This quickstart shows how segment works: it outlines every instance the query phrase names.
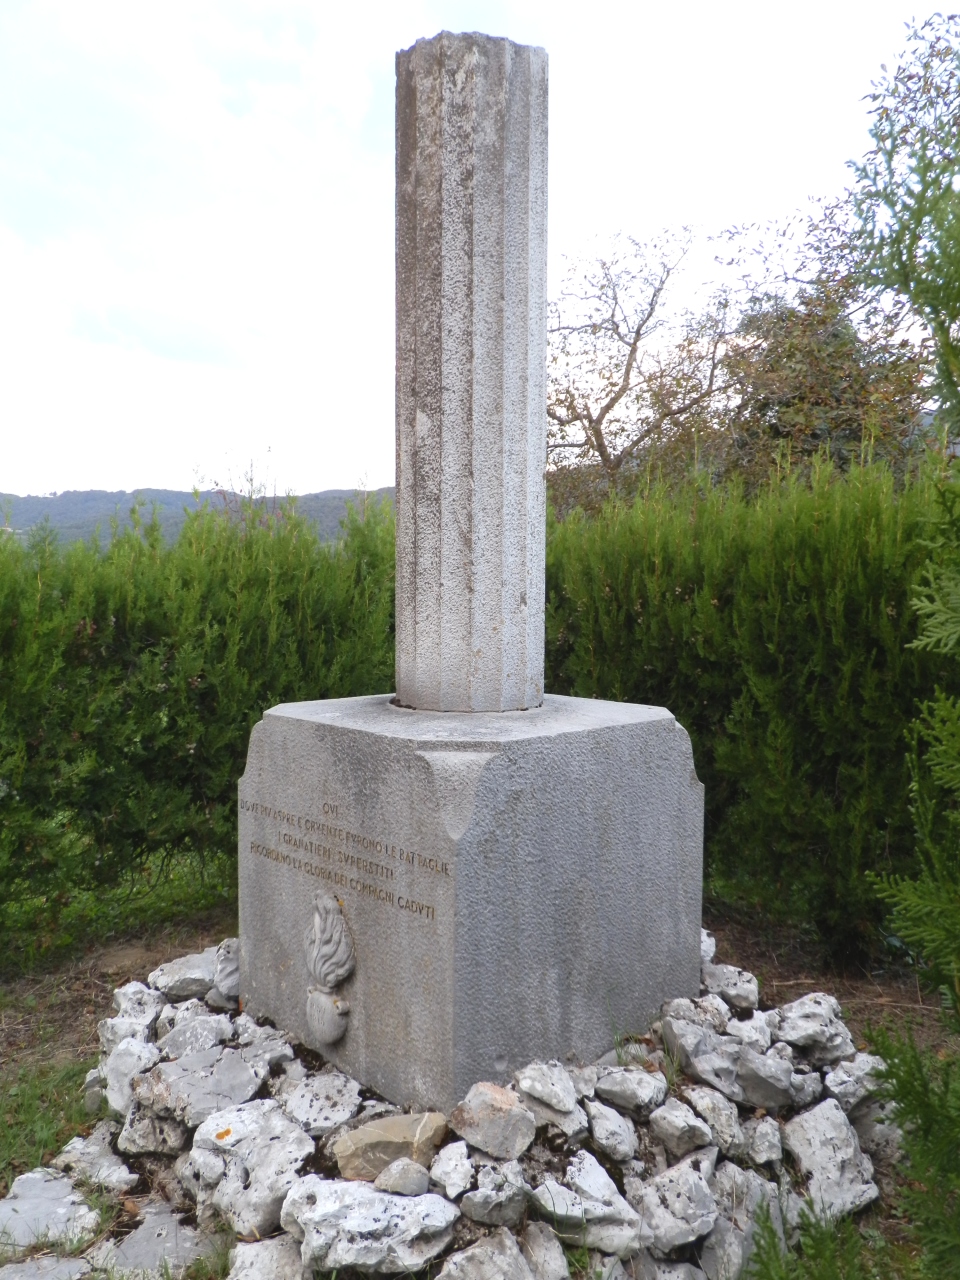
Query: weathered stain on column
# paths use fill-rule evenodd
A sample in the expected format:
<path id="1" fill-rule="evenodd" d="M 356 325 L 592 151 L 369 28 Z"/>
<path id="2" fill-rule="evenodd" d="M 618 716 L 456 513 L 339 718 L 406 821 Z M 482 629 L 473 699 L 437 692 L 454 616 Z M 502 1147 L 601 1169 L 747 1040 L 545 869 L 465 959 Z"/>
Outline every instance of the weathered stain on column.
<path id="1" fill-rule="evenodd" d="M 398 702 L 413 708 L 450 711 L 506 711 L 539 706 L 543 699 L 544 626 L 547 90 L 547 52 L 484 35 L 442 33 L 397 55 L 397 301 L 397 530 L 396 657 Z"/>

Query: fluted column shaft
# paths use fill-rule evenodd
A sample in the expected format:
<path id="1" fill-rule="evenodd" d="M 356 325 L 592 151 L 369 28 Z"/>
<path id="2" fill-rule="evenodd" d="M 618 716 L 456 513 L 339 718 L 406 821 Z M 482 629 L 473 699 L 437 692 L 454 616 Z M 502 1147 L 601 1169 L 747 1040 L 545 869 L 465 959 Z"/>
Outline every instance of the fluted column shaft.
<path id="1" fill-rule="evenodd" d="M 397 388 L 397 531 L 396 656 L 398 701 L 419 709 L 471 712 L 514 710 L 540 705 L 543 697 L 544 628 L 547 56 L 544 50 L 477 34 L 442 33 L 397 55 Z"/>

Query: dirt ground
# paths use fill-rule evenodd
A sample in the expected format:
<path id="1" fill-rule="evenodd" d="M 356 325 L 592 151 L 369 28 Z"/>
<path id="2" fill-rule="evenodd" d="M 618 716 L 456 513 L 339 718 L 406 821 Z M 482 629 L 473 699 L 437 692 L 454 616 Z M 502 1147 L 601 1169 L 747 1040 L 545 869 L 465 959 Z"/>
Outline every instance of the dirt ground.
<path id="1" fill-rule="evenodd" d="M 48 972 L 0 983 L 0 1067 L 28 1067 L 41 1060 L 45 1065 L 83 1061 L 98 1055 L 97 1023 L 115 1013 L 111 996 L 115 987 L 132 980 L 145 981 L 149 972 L 163 962 L 183 954 L 198 951 L 236 933 L 237 923 L 234 911 L 203 916 L 187 925 L 165 927 L 148 936 L 105 947 L 91 947 L 85 954 Z"/>
<path id="2" fill-rule="evenodd" d="M 0 986 L 0 1068 L 83 1061 L 98 1053 L 97 1023 L 113 1014 L 112 989 L 130 980 L 143 980 L 159 963 L 215 943 L 237 931 L 236 917 L 228 911 L 107 947 L 92 947 L 82 956 L 46 973 L 9 981 Z M 960 1051 L 960 1044 L 945 1032 L 936 995 L 922 990 L 915 973 L 890 967 L 839 976 L 824 964 L 816 946 L 799 931 L 759 926 L 708 914 L 705 922 L 717 938 L 717 961 L 736 964 L 758 975 L 764 1006 L 783 1004 L 809 991 L 820 990 L 837 995 L 858 1045 L 864 1043 L 868 1027 L 886 1025 L 900 1032 L 911 1029 L 917 1042 L 933 1049 L 946 1048 Z"/>

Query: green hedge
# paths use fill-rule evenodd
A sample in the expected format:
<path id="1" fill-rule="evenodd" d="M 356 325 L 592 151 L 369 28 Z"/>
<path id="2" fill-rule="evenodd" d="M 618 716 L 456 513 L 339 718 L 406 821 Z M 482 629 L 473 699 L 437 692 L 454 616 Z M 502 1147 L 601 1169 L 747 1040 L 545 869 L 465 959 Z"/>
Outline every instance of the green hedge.
<path id="1" fill-rule="evenodd" d="M 923 543 L 935 506 L 937 479 L 929 474 L 896 493 L 888 471 L 872 466 L 841 480 L 824 468 L 809 483 L 779 482 L 749 501 L 730 490 L 651 491 L 633 506 L 610 509 L 598 520 L 570 519 L 552 529 L 548 549 L 548 688 L 572 694 L 666 705 L 692 736 L 698 773 L 706 787 L 708 888 L 721 897 L 814 923 L 837 955 L 850 957 L 875 942 L 880 912 L 865 873 L 913 866 L 905 734 L 921 700 L 956 675 L 941 658 L 906 648 L 917 632 L 910 599 L 928 548 Z"/>
<path id="2" fill-rule="evenodd" d="M 389 690 L 393 671 L 393 531 L 389 512 L 375 507 L 350 519 L 343 542 L 333 547 L 320 542 L 311 525 L 285 506 L 269 517 L 249 504 L 238 513 L 206 510 L 189 516 L 176 544 L 167 546 L 156 523 L 114 536 L 105 550 L 78 542 L 61 550 L 47 529 L 37 529 L 26 548 L 9 539 L 0 546 L 0 898 L 8 907 L 27 898 L 66 903 L 73 890 L 114 883 L 159 855 L 236 849 L 236 782 L 243 769 L 250 730 L 267 706 L 286 701 Z"/>
<path id="3" fill-rule="evenodd" d="M 662 704 L 673 710 L 692 735 L 698 773 L 707 788 L 707 886 L 717 895 L 814 922 L 838 953 L 869 946 L 881 914 L 865 872 L 913 871 L 905 729 L 936 685 L 959 694 L 958 676 L 939 656 L 906 647 L 917 631 L 910 603 L 936 501 L 937 479 L 929 475 L 896 492 L 889 474 L 877 466 L 840 480 L 823 470 L 806 486 L 785 480 L 749 500 L 728 489 L 651 490 L 636 504 L 550 525 L 548 541 L 547 688 L 557 692 Z M 235 849 L 236 789 L 251 728 L 267 706 L 283 701 L 387 691 L 393 683 L 393 526 L 388 508 L 352 517 L 339 544 L 327 546 L 290 507 L 268 517 L 251 506 L 238 513 L 205 511 L 191 516 L 172 547 L 151 524 L 114 537 L 108 544 L 61 547 L 41 528 L 26 545 L 0 543 L 0 923 L 4 904 L 42 899 L 50 911 L 77 890 L 109 885 L 165 857 Z"/>

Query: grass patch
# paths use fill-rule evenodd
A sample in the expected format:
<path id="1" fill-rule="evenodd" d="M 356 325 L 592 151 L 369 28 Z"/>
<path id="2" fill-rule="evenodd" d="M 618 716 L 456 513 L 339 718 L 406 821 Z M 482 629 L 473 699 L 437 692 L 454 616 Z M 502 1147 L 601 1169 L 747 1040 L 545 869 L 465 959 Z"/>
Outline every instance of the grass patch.
<path id="1" fill-rule="evenodd" d="M 237 906 L 237 857 L 222 855 L 181 855 L 173 859 L 157 853 L 117 886 L 98 889 L 78 889 L 63 895 L 26 897 L 0 904 L 0 976 L 7 977 L 41 970 L 86 948 L 94 938 L 100 944 L 129 937 L 214 910 Z"/>
<path id="2" fill-rule="evenodd" d="M 6 1195 L 14 1179 L 21 1174 L 42 1165 L 56 1155 L 71 1138 L 90 1129 L 91 1118 L 84 1109 L 82 1087 L 85 1075 L 96 1063 L 95 1058 L 84 1062 L 24 1068 L 12 1063 L 0 1067 L 0 1096 L 3 1100 L 0 1128 L 0 1195 Z"/>

